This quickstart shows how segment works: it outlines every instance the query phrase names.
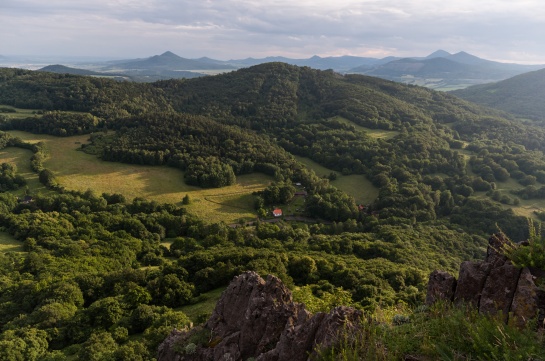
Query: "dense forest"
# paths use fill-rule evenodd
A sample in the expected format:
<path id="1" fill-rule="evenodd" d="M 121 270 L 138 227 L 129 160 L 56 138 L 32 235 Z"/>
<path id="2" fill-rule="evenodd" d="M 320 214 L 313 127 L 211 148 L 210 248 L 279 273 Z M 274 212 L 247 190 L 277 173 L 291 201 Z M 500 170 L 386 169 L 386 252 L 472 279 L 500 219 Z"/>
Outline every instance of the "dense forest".
<path id="1" fill-rule="evenodd" d="M 514 114 L 522 118 L 530 119 L 536 121 L 545 121 L 545 107 L 543 100 L 545 81 L 545 69 L 540 70 L 526 73 L 501 81 L 493 83 L 472 86 L 467 88 L 454 91 L 452 93 L 464 99 L 480 104 L 491 107 Z"/>
<path id="2" fill-rule="evenodd" d="M 349 291 L 349 303 L 368 311 L 400 304 L 416 306 L 422 301 L 429 271 L 439 268 L 456 273 L 459 262 L 483 257 L 487 237 L 500 228 L 516 241 L 528 237 L 527 219 L 511 210 L 523 201 L 545 199 L 545 130 L 443 93 L 369 77 L 270 63 L 212 77 L 138 84 L 81 76 L 52 74 L 0 68 L 0 105 L 40 110 L 30 118 L 11 117 L 9 112 L 0 113 L 0 130 L 18 130 L 62 136 L 90 134 L 90 142 L 81 149 L 106 161 L 177 167 L 184 171 L 184 182 L 203 187 L 223 187 L 234 183 L 239 175 L 264 172 L 275 181 L 256 196 L 256 210 L 293 197 L 296 182 L 305 188 L 304 215 L 317 221 L 310 224 L 282 222 L 233 227 L 193 217 L 178 199 L 167 205 L 139 198 L 127 199 L 121 194 L 100 194 L 67 190 L 43 164 L 47 152 L 41 144 L 30 144 L 1 131 L 0 150 L 16 147 L 32 150 L 31 166 L 51 192 L 33 195 L 32 202 L 21 202 L 10 191 L 25 186 L 13 165 L 2 165 L 0 177 L 0 230 L 24 244 L 24 253 L 0 253 L 0 360 L 62 360 L 75 355 L 81 359 L 152 360 L 158 344 L 172 328 L 189 326 L 189 319 L 176 308 L 198 302 L 200 294 L 227 285 L 232 277 L 246 270 L 275 274 L 292 287 L 307 287 L 314 298 Z M 380 192 L 375 201 L 358 208 L 355 200 L 297 161 L 292 155 L 306 157 L 343 175 L 365 175 Z M 391 137 L 375 137 L 375 131 L 391 132 Z"/>

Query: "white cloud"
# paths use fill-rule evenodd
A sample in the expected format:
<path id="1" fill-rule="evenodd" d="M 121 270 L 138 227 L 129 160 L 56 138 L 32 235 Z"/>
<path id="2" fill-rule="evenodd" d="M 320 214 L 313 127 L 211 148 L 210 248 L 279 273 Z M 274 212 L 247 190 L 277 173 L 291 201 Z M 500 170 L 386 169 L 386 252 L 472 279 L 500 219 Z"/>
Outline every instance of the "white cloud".
<path id="1" fill-rule="evenodd" d="M 545 49 L 540 34 L 545 25 L 545 2 L 533 0 L 343 0 L 199 0 L 0 0 L 0 39 L 3 54 L 47 52 L 53 54 L 93 55 L 99 53 L 115 56 L 147 56 L 168 50 L 190 57 L 210 56 L 224 59 L 251 56 L 281 55 L 304 57 L 314 55 L 347 54 L 367 56 L 406 55 L 424 55 L 440 48 L 450 51 L 463 50 L 494 59 L 519 61 L 531 59 L 545 63 Z"/>

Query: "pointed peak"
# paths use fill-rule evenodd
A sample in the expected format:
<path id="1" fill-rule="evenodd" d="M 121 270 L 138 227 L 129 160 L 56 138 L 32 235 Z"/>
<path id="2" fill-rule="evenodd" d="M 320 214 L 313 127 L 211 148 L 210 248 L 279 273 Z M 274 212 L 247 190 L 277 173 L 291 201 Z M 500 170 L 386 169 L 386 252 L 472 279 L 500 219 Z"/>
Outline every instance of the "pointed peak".
<path id="1" fill-rule="evenodd" d="M 161 57 L 174 57 L 178 58 L 179 56 L 175 54 L 170 51 L 168 51 L 164 52 L 164 53 L 159 56 Z"/>
<path id="2" fill-rule="evenodd" d="M 436 51 L 425 57 L 427 58 L 427 59 L 443 57 L 447 57 L 451 55 L 453 55 L 444 50 L 440 49 Z"/>

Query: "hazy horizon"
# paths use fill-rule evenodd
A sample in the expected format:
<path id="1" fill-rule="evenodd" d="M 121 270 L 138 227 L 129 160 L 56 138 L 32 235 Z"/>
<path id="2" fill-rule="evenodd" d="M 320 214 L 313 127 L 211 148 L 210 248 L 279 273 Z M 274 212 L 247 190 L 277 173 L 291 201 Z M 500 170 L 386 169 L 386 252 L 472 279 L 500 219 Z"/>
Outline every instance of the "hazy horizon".
<path id="1" fill-rule="evenodd" d="M 380 0 L 302 0 L 295 2 L 284 0 L 264 1 L 246 0 L 224 0 L 192 2 L 188 0 L 53 0 L 46 2 L 35 0 L 3 0 L 0 6 L 0 55 L 13 56 L 99 57 L 104 59 L 143 58 L 169 51 L 186 58 L 208 57 L 221 60 L 283 56 L 291 58 L 307 58 L 317 54 L 322 57 L 347 55 L 378 58 L 389 56 L 425 56 L 439 49 L 453 53 L 464 51 L 486 59 L 503 62 L 545 64 L 545 49 L 540 31 L 545 25 L 545 3 L 535 0 L 516 2 L 504 0 L 471 1 L 395 0 L 386 1 Z"/>

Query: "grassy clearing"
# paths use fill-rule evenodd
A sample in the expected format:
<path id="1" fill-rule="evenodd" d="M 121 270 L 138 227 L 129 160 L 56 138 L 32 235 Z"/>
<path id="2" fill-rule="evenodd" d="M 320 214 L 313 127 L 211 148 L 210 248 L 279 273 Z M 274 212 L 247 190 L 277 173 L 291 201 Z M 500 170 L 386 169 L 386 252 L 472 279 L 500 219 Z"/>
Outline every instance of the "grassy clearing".
<path id="1" fill-rule="evenodd" d="M 34 193 L 39 192 L 47 192 L 47 189 L 38 181 L 38 175 L 31 170 L 30 165 L 30 158 L 32 154 L 31 150 L 10 147 L 0 150 L 0 163 L 6 163 L 15 164 L 19 174 L 23 176 L 26 179 L 28 188 Z M 20 197 L 24 192 L 24 188 L 12 192 Z"/>
<path id="2" fill-rule="evenodd" d="M 362 203 L 367 204 L 373 202 L 378 196 L 379 191 L 364 175 L 351 175 L 345 176 L 337 172 L 337 179 L 329 183 L 348 194 L 354 197 L 357 203 Z M 329 175 L 333 170 L 327 168 L 308 158 L 296 156 L 295 158 L 302 163 L 308 168 L 312 170 L 319 176 Z"/>
<path id="3" fill-rule="evenodd" d="M 393 131 L 378 129 L 373 129 L 361 126 L 345 118 L 338 116 L 332 118 L 332 120 L 336 120 L 343 123 L 354 126 L 356 130 L 362 131 L 372 138 L 379 139 L 389 140 L 400 134 L 398 131 Z"/>
<path id="4" fill-rule="evenodd" d="M 23 252 L 23 244 L 19 241 L 14 238 L 9 234 L 5 232 L 0 232 L 0 252 Z"/>
<path id="5" fill-rule="evenodd" d="M 189 194 L 192 203 L 186 207 L 189 211 L 210 222 L 220 222 L 233 223 L 242 218 L 247 219 L 254 219 L 256 214 L 253 208 L 253 192 L 261 190 L 273 181 L 272 177 L 257 173 L 237 177 L 237 183 L 231 186 L 217 189 L 204 189 L 188 185 L 183 181 L 184 173 L 178 169 L 160 166 L 145 166 L 102 161 L 96 157 L 77 150 L 80 146 L 88 141 L 88 136 L 58 137 L 46 135 L 39 135 L 11 130 L 11 134 L 29 142 L 44 141 L 51 157 L 44 163 L 45 167 L 54 172 L 60 184 L 68 189 L 73 190 L 85 191 L 91 189 L 98 194 L 105 193 L 119 193 L 130 199 L 137 197 L 142 197 L 164 203 L 172 203 L 179 204 L 185 195 Z"/>
<path id="6" fill-rule="evenodd" d="M 0 104 L 0 108 L 6 108 L 13 109 L 16 111 L 14 112 L 4 113 L 0 113 L 6 115 L 11 118 L 25 118 L 30 117 L 36 115 L 35 113 L 39 110 L 33 109 L 28 109 L 16 108 L 11 106 L 3 105 Z"/>
<path id="7" fill-rule="evenodd" d="M 525 200 L 519 197 L 520 204 L 516 206 L 512 205 L 503 205 L 507 208 L 510 208 L 518 215 L 533 219 L 538 220 L 538 219 L 534 213 L 534 211 L 545 211 L 545 199 L 533 199 Z M 518 197 L 515 195 L 511 194 L 511 190 L 517 190 L 523 188 L 515 179 L 511 178 L 504 182 L 496 182 L 497 190 L 508 195 L 512 198 Z"/>
<path id="8" fill-rule="evenodd" d="M 200 315 L 207 314 L 211 314 L 216 305 L 216 304 L 225 288 L 222 287 L 208 292 L 204 293 L 198 297 L 199 301 L 198 303 L 193 304 L 181 307 L 179 310 L 186 314 L 192 322 L 197 323 Z"/>

